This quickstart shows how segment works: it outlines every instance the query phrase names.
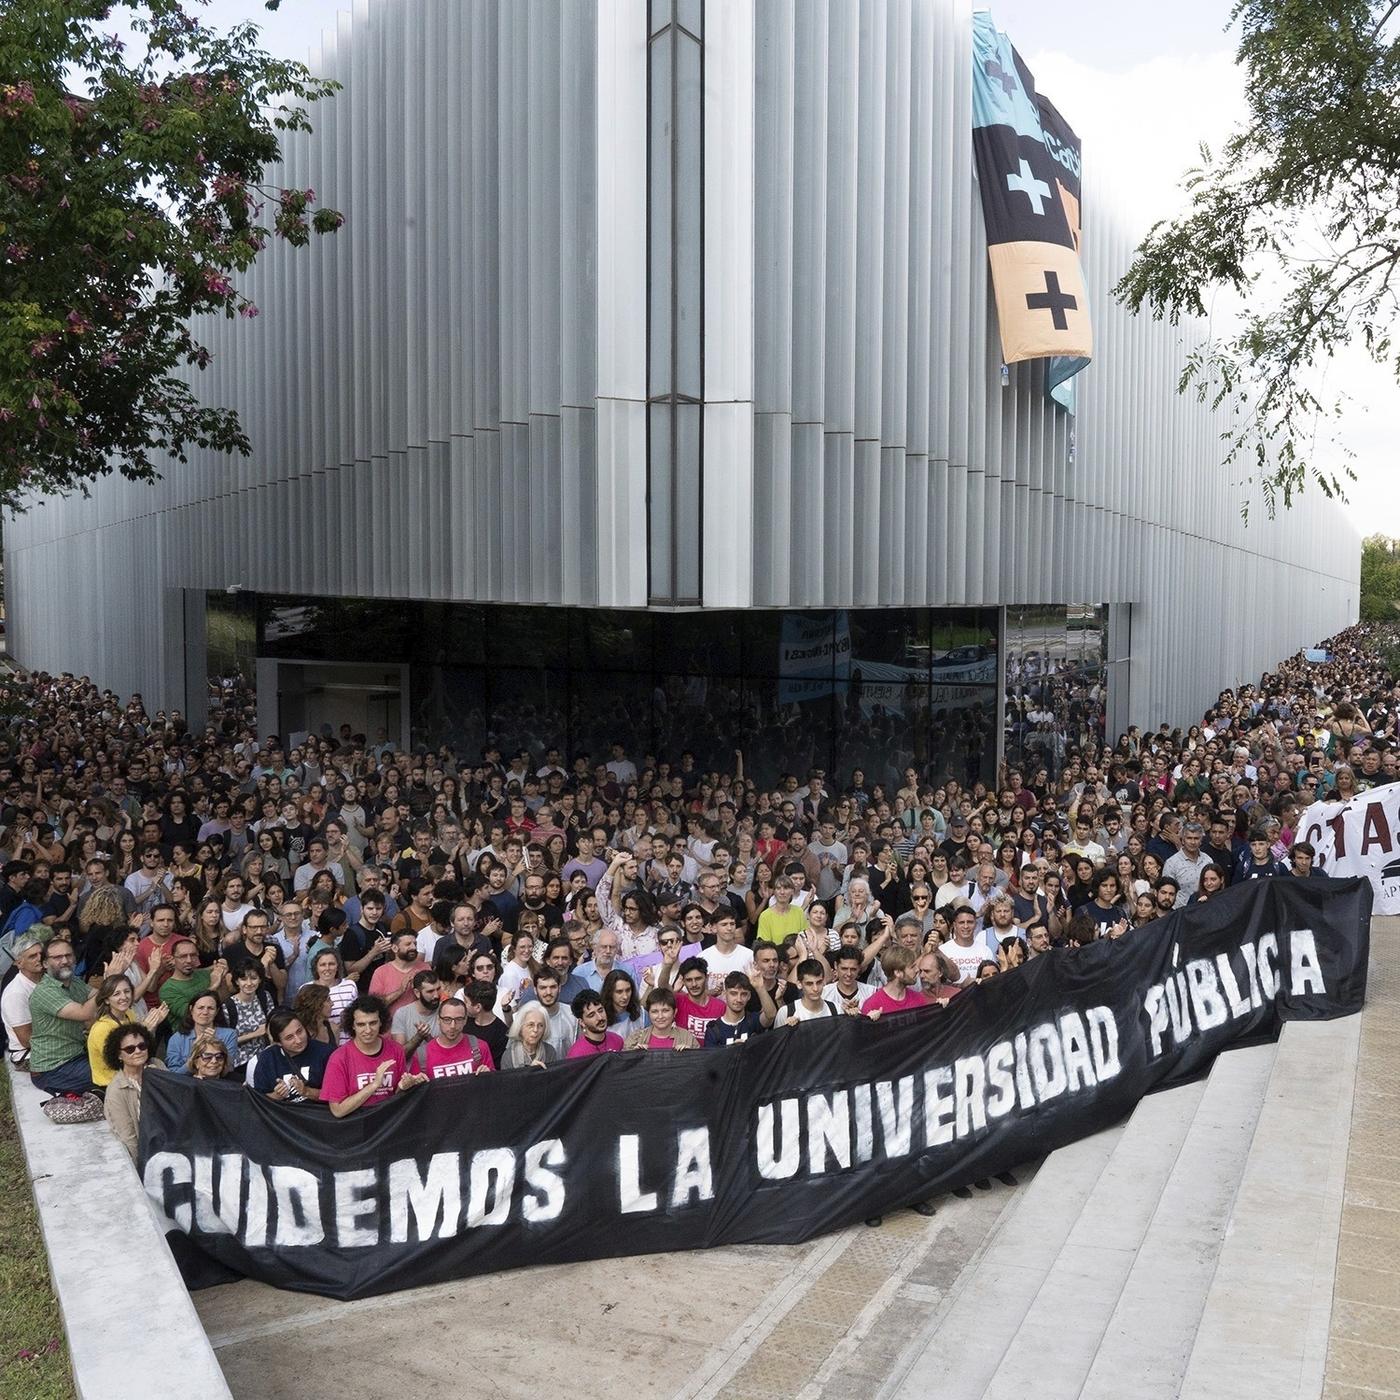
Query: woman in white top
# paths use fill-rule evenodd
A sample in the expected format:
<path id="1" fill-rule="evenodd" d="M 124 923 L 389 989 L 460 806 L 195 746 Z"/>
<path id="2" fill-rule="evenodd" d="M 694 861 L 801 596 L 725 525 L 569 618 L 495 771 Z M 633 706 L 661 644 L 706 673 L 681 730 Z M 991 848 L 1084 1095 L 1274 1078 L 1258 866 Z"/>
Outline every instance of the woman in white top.
<path id="1" fill-rule="evenodd" d="M 533 986 L 533 978 L 538 969 L 533 959 L 535 940 L 532 932 L 517 932 L 511 939 L 509 960 L 504 965 L 497 985 L 501 1004 L 510 1005 Z"/>

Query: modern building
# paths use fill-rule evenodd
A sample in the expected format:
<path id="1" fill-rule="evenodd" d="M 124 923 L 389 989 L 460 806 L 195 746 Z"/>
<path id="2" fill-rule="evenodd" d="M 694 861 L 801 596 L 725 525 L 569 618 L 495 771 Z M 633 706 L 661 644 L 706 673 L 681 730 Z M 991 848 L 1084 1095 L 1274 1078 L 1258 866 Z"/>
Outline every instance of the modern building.
<path id="1" fill-rule="evenodd" d="M 283 178 L 347 214 L 345 229 L 308 250 L 272 249 L 246 281 L 261 317 L 199 326 L 215 357 L 199 391 L 240 411 L 254 446 L 247 460 L 197 454 L 153 487 L 106 479 L 86 499 L 48 500 L 4 525 L 11 653 L 30 667 L 71 670 L 200 717 L 210 683 L 235 666 L 256 679 L 262 728 L 287 734 L 340 722 L 425 743 L 550 745 L 597 754 L 610 741 L 717 763 L 742 746 L 755 773 L 810 764 L 882 775 L 908 761 L 988 774 L 1002 743 L 1031 760 L 1104 725 L 1194 721 L 1215 694 L 1356 618 L 1360 543 L 1338 508 L 1316 498 L 1272 521 L 1218 460 L 1228 415 L 1175 392 L 1179 369 L 1202 333 L 1129 317 L 1110 297 L 1133 245 L 1114 213 L 1114 172 L 1086 161 L 1083 260 L 1097 339 L 1073 417 L 1045 399 L 1040 361 L 1002 368 L 971 149 L 971 15 L 958 0 L 356 0 L 313 63 L 344 86 L 314 112 L 316 133 L 288 136 Z M 1073 93 L 1050 93 L 1073 122 Z"/>

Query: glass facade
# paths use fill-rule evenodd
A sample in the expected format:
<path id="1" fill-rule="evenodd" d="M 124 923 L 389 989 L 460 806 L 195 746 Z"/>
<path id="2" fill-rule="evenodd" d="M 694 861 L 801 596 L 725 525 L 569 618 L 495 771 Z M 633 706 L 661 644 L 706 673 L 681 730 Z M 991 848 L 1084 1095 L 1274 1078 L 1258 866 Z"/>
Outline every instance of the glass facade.
<path id="1" fill-rule="evenodd" d="M 210 591 L 205 593 L 207 679 L 211 688 L 211 699 L 223 689 L 225 682 L 251 684 L 254 678 L 258 639 L 258 613 L 256 596 L 245 592 Z"/>
<path id="2" fill-rule="evenodd" d="M 434 747 L 446 743 L 466 757 L 492 741 L 505 751 L 559 747 L 571 755 L 603 756 L 617 739 L 634 755 L 676 756 L 689 749 L 702 768 L 732 770 L 734 748 L 744 751 L 746 771 L 761 783 L 817 766 L 844 783 L 858 766 L 872 783 L 895 781 L 909 761 L 936 775 L 991 783 L 995 771 L 998 685 L 997 609 L 658 612 L 261 596 L 256 598 L 258 656 L 292 661 L 374 662 L 409 666 L 412 741 Z"/>
<path id="3" fill-rule="evenodd" d="M 1006 608 L 1005 754 L 1008 767 L 1019 769 L 1029 782 L 1037 769 L 1045 768 L 1052 778 L 1059 774 L 1069 750 L 1104 742 L 1107 701 L 1108 607 L 1104 605 L 1010 607 Z"/>

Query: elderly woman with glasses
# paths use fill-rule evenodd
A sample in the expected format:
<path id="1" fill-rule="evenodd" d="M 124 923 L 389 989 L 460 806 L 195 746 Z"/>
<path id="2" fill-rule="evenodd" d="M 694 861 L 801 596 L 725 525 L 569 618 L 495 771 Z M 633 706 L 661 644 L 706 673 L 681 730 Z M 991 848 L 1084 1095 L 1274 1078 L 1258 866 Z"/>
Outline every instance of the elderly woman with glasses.
<path id="1" fill-rule="evenodd" d="M 184 1065 L 184 1072 L 196 1080 L 216 1080 L 224 1078 L 230 1072 L 231 1064 L 229 1052 L 221 1042 L 204 1040 L 196 1043 Z"/>
<path id="2" fill-rule="evenodd" d="M 115 1025 L 110 1031 L 103 1045 L 103 1059 L 114 1074 L 104 1096 L 104 1113 L 113 1133 L 136 1162 L 143 1075 L 149 1068 L 165 1069 L 164 1062 L 154 1056 L 155 1040 L 153 1032 L 140 1022 Z"/>

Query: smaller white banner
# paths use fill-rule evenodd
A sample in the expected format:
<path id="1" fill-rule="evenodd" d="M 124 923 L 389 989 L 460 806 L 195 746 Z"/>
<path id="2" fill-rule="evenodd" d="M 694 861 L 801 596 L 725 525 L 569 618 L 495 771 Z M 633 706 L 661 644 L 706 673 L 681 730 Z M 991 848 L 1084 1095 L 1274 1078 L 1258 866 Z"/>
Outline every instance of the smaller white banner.
<path id="1" fill-rule="evenodd" d="M 1370 790 L 1347 802 L 1320 802 L 1306 809 L 1301 819 L 1298 837 L 1314 846 L 1317 852 L 1316 869 L 1333 877 L 1364 876 L 1370 879 L 1374 894 L 1373 912 L 1377 914 L 1400 914 L 1400 782 Z"/>

